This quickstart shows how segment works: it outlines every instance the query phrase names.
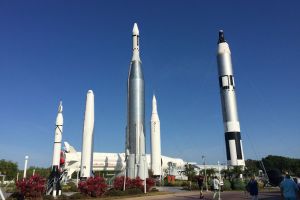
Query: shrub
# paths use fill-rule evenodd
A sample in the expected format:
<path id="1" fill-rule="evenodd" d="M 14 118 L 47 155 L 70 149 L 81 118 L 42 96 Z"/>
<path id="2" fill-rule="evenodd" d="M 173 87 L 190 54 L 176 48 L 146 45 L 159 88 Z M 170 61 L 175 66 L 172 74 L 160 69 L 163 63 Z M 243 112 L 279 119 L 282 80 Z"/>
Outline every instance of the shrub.
<path id="1" fill-rule="evenodd" d="M 129 179 L 128 189 L 134 188 L 138 188 L 142 190 L 143 190 L 144 184 L 143 185 L 143 180 L 139 178 L 141 177 L 136 177 L 135 179 Z"/>
<path id="2" fill-rule="evenodd" d="M 271 185 L 276 186 L 278 186 L 283 179 L 283 178 L 279 169 L 272 169 L 268 171 L 267 170 L 267 174 Z"/>
<path id="3" fill-rule="evenodd" d="M 191 185 L 188 184 L 182 188 L 185 190 L 199 190 L 199 187 L 197 183 L 192 182 Z"/>
<path id="4" fill-rule="evenodd" d="M 222 182 L 224 183 L 223 188 L 224 191 L 230 191 L 231 189 L 231 184 L 229 180 L 226 179 Z"/>
<path id="5" fill-rule="evenodd" d="M 150 190 L 155 184 L 155 179 L 151 178 L 147 178 L 146 181 L 146 190 L 149 191 L 150 191 Z"/>
<path id="6" fill-rule="evenodd" d="M 16 186 L 19 191 L 23 197 L 28 198 L 37 198 L 42 197 L 42 195 L 45 191 L 45 184 L 46 180 L 40 176 L 39 175 L 35 175 L 28 178 L 20 180 L 16 182 Z"/>
<path id="7" fill-rule="evenodd" d="M 80 181 L 78 187 L 78 188 L 82 194 L 84 194 L 88 196 L 94 197 L 98 197 L 102 196 L 105 192 L 107 188 L 107 184 L 105 182 L 104 178 L 97 176 L 93 177 L 88 178 L 86 181 Z"/>
<path id="8" fill-rule="evenodd" d="M 77 185 L 73 182 L 69 182 L 65 185 L 62 185 L 62 191 L 65 192 L 78 192 L 78 190 Z"/>
<path id="9" fill-rule="evenodd" d="M 117 177 L 114 179 L 113 188 L 116 190 L 123 190 L 124 184 L 124 176 L 121 176 Z M 126 177 L 126 181 L 125 186 L 127 189 L 131 183 L 131 179 L 128 177 Z"/>
<path id="10" fill-rule="evenodd" d="M 235 190 L 245 190 L 245 188 L 246 184 L 244 183 L 242 179 L 234 179 L 231 184 L 232 185 L 232 189 Z"/>

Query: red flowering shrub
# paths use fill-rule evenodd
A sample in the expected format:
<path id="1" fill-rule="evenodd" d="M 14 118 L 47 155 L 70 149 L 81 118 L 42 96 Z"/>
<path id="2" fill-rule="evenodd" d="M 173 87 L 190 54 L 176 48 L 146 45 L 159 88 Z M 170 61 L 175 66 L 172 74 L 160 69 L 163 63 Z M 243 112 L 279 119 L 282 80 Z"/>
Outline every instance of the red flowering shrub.
<path id="1" fill-rule="evenodd" d="M 126 177 L 126 181 L 125 185 L 126 189 L 134 189 L 136 188 L 142 190 L 140 191 L 144 191 L 144 180 L 143 180 L 138 177 L 135 179 L 131 179 L 128 177 Z M 116 177 L 113 184 L 113 188 L 116 190 L 123 190 L 124 184 L 124 176 L 119 176 L 121 177 Z M 155 180 L 152 178 L 147 178 L 146 181 L 146 187 L 147 191 L 151 191 L 150 190 L 155 184 Z"/>
<path id="2" fill-rule="evenodd" d="M 147 191 L 151 191 L 150 190 L 155 184 L 155 179 L 151 178 L 147 178 L 146 181 L 146 187 Z"/>
<path id="3" fill-rule="evenodd" d="M 123 190 L 124 184 L 124 176 L 121 176 L 117 177 L 114 179 L 113 188 L 116 190 Z M 126 177 L 126 181 L 125 186 L 127 189 L 130 183 L 131 183 L 131 179 L 128 177 Z"/>
<path id="4" fill-rule="evenodd" d="M 103 195 L 107 189 L 107 185 L 105 182 L 104 178 L 97 176 L 93 177 L 88 178 L 86 181 L 80 181 L 78 187 L 79 191 L 83 194 L 87 195 L 88 196 L 94 197 L 98 197 Z"/>
<path id="5" fill-rule="evenodd" d="M 143 181 L 143 180 L 139 178 L 141 177 L 136 177 L 135 179 L 130 179 L 128 182 L 128 186 L 126 186 L 126 190 L 127 188 L 129 189 L 134 188 L 138 188 L 142 190 L 143 192 L 143 184 L 144 186 Z"/>
<path id="6" fill-rule="evenodd" d="M 24 196 L 26 198 L 34 198 L 41 197 L 45 191 L 45 184 L 46 180 L 40 176 L 39 175 L 35 175 L 28 178 L 20 180 L 16 182 L 16 186 L 19 191 L 23 197 Z"/>

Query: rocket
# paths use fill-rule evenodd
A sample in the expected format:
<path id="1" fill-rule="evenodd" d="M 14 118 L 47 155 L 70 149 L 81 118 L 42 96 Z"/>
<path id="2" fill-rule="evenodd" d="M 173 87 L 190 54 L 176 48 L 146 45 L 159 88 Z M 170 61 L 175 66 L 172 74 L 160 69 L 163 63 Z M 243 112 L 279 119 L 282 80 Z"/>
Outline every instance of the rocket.
<path id="1" fill-rule="evenodd" d="M 86 102 L 86 106 L 84 118 L 83 136 L 82 143 L 81 161 L 80 178 L 82 179 L 86 179 L 92 176 L 93 156 L 93 146 L 94 118 L 94 95 L 92 89 L 87 92 Z"/>
<path id="2" fill-rule="evenodd" d="M 222 108 L 224 129 L 225 131 L 225 139 L 227 158 L 228 165 L 233 166 L 244 166 L 245 164 L 243 150 L 241 135 L 240 130 L 240 125 L 238 115 L 237 105 L 236 101 L 235 84 L 232 65 L 231 58 L 231 54 L 229 46 L 224 37 L 224 33 L 221 29 L 219 32 L 219 36 L 217 53 L 217 57 L 219 80 L 220 92 Z"/>
<path id="3" fill-rule="evenodd" d="M 62 113 L 63 109 L 62 102 L 61 100 L 58 108 L 58 112 L 56 120 L 55 132 L 54 145 L 53 155 L 52 164 L 52 170 L 48 179 L 48 185 L 50 190 L 51 187 L 50 193 L 52 189 L 52 195 L 54 196 L 59 195 L 61 194 L 60 177 L 61 174 L 60 169 L 60 163 L 61 147 L 63 128 L 63 115 Z"/>
<path id="4" fill-rule="evenodd" d="M 131 178 L 135 178 L 138 176 L 143 179 L 148 177 L 148 172 L 145 153 L 146 149 L 145 144 L 145 107 L 144 80 L 139 52 L 139 30 L 137 25 L 135 22 L 133 29 L 132 35 L 133 43 L 133 54 L 130 66 L 127 85 L 127 116 L 126 139 L 125 151 L 126 153 L 126 170 L 127 176 Z"/>
<path id="5" fill-rule="evenodd" d="M 157 110 L 157 103 L 155 95 L 153 95 L 152 103 L 152 107 L 151 126 L 151 169 L 153 173 L 154 176 L 161 176 L 161 148 L 160 129 L 160 122 Z"/>

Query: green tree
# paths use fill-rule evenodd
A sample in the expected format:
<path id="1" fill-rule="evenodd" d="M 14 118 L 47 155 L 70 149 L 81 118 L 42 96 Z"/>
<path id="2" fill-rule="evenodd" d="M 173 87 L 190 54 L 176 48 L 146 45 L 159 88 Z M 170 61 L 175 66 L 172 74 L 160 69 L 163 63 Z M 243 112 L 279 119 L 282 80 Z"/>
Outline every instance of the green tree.
<path id="1" fill-rule="evenodd" d="M 196 174 L 196 172 L 193 165 L 191 164 L 186 164 L 185 166 L 184 173 L 183 171 L 184 175 L 186 175 L 188 177 L 188 181 L 190 181 L 194 180 L 194 178 Z"/>
<path id="2" fill-rule="evenodd" d="M 18 168 L 17 164 L 11 161 L 8 161 L 3 159 L 1 160 L 0 161 L 0 174 L 5 175 L 6 175 L 6 180 L 11 180 L 15 178 L 18 170 Z"/>

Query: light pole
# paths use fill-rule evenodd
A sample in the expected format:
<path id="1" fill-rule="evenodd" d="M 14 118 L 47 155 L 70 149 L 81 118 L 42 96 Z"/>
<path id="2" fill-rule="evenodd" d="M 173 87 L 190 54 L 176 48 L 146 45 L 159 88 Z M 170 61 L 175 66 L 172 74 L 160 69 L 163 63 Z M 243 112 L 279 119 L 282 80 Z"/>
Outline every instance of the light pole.
<path id="1" fill-rule="evenodd" d="M 146 195 L 146 169 L 149 169 L 145 167 L 144 168 L 144 192 Z M 144 159 L 143 158 L 144 166 L 148 166 L 146 164 L 146 155 L 143 157 Z"/>
<path id="2" fill-rule="evenodd" d="M 207 193 L 208 191 L 208 185 L 207 181 L 206 168 L 205 157 L 206 156 L 202 155 L 202 159 L 204 164 L 204 169 L 205 177 L 206 191 Z"/>
<path id="3" fill-rule="evenodd" d="M 220 164 L 218 160 L 218 167 L 219 179 L 219 183 L 221 183 L 221 177 L 220 168 Z M 218 193 L 219 191 L 218 200 L 221 200 L 220 193 L 221 188 L 221 184 L 219 184 L 219 189 Z"/>

